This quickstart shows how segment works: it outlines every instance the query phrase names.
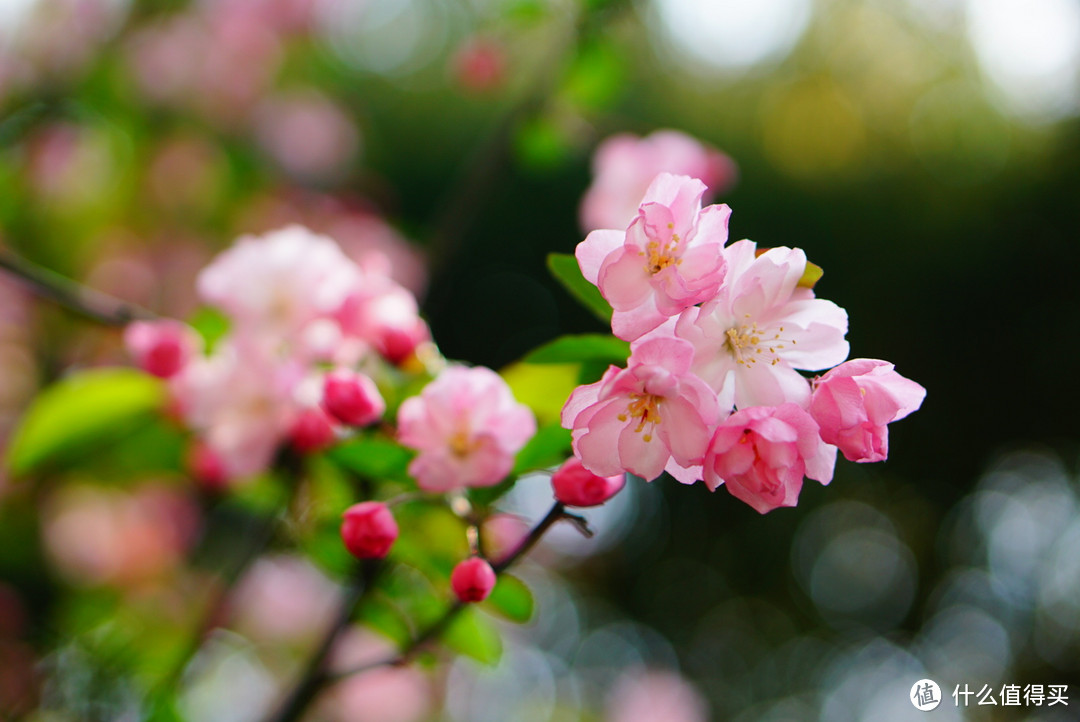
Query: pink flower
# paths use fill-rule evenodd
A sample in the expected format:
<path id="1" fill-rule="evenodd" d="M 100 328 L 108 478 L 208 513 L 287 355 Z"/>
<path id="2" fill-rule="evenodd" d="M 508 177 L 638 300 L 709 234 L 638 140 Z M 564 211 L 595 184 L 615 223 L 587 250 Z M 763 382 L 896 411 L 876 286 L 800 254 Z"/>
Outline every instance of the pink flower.
<path id="1" fill-rule="evenodd" d="M 689 308 L 679 317 L 674 334 L 691 342 L 696 350 L 693 371 L 718 392 L 731 384 L 734 407 L 771 406 L 792 402 L 805 407 L 810 397 L 809 381 L 795 370 L 819 370 L 836 365 L 847 357 L 849 347 L 845 337 L 848 325 L 846 311 L 830 301 L 815 298 L 812 290 L 798 286 L 807 265 L 803 250 L 783 247 L 773 248 L 757 256 L 755 244 L 750 241 L 740 241 L 723 249 L 728 265 L 728 277 L 717 298 L 697 308 Z"/>
<path id="2" fill-rule="evenodd" d="M 628 133 L 611 136 L 598 146 L 593 159 L 594 181 L 583 197 L 580 213 L 582 227 L 586 230 L 606 228 L 625 228 L 634 218 L 641 198 L 657 174 L 664 172 L 700 179 L 708 188 L 708 201 L 734 184 L 738 169 L 729 157 L 678 131 L 661 129 L 642 139 Z"/>
<path id="3" fill-rule="evenodd" d="M 272 338 L 278 343 L 294 338 L 308 322 L 336 312 L 360 278 L 360 271 L 341 251 L 333 241 L 299 226 L 290 226 L 258 237 L 250 236 L 242 237 L 231 247 L 217 256 L 199 275 L 197 282 L 198 291 L 203 300 L 222 309 L 231 316 L 240 335 L 254 334 Z"/>
<path id="4" fill-rule="evenodd" d="M 706 722 L 709 717 L 708 704 L 695 687 L 677 673 L 657 670 L 633 670 L 625 673 L 614 686 L 607 700 L 605 722 Z"/>
<path id="5" fill-rule="evenodd" d="M 399 364 L 411 355 L 420 343 L 430 340 L 430 333 L 427 325 L 420 316 L 417 302 L 413 294 L 387 277 L 368 274 L 366 284 L 352 293 L 345 301 L 340 310 L 338 317 L 343 329 L 348 333 L 361 339 L 369 344 L 391 363 Z"/>
<path id="6" fill-rule="evenodd" d="M 236 339 L 221 342 L 212 357 L 195 359 L 179 374 L 170 379 L 170 391 L 181 416 L 220 463 L 226 478 L 233 479 L 251 476 L 268 468 L 279 445 L 290 433 L 299 408 L 295 395 L 303 374 L 291 364 L 282 363 L 259 346 Z"/>
<path id="7" fill-rule="evenodd" d="M 613 308 L 612 327 L 616 336 L 628 340 L 636 339 L 686 308 L 714 297 L 725 278 L 726 266 L 722 249 L 728 238 L 727 228 L 731 210 L 726 206 L 711 206 L 702 210 L 699 203 L 706 186 L 696 179 L 663 173 L 657 176 L 646 192 L 636 217 L 625 232 L 610 230 L 595 230 L 577 247 L 576 254 L 583 276 L 598 287 Z"/>
<path id="8" fill-rule="evenodd" d="M 837 448 L 826 444 L 820 438 L 817 425 L 807 412 L 795 404 L 787 403 L 776 407 L 764 406 L 741 409 L 720 423 L 710 443 L 704 463 L 704 482 L 712 490 L 725 483 L 730 493 L 763 514 L 779 506 L 796 506 L 804 475 L 825 484 L 832 480 Z"/>
<path id="9" fill-rule="evenodd" d="M 821 437 L 826 442 L 838 446 L 848 460 L 858 462 L 875 462 L 885 460 L 888 453 L 888 424 L 906 416 L 919 408 L 927 392 L 923 387 L 895 372 L 893 365 L 884 361 L 868 359 L 853 359 L 836 367 L 815 381 L 809 408 L 811 414 L 821 428 Z"/>
<path id="10" fill-rule="evenodd" d="M 407 399 L 398 411 L 399 442 L 420 452 L 409 466 L 409 471 L 424 491 L 441 492 L 472 486 L 489 486 L 499 483 L 511 470 L 515 455 L 536 432 L 536 421 L 528 407 L 516 402 L 506 382 L 492 370 L 482 367 L 449 366 L 417 396 Z"/>
<path id="11" fill-rule="evenodd" d="M 201 340 L 197 333 L 185 324 L 172 320 L 161 320 L 157 321 L 137 321 L 128 325 L 124 332 L 125 345 L 138 367 L 159 378 L 168 378 L 180 372 L 201 346 Z"/>
<path id="12" fill-rule="evenodd" d="M 628 471 L 648 480 L 658 477 L 670 461 L 685 467 L 701 464 L 714 423 L 720 418 L 716 395 L 699 379 L 689 372 L 694 350 L 687 342 L 672 338 L 658 338 L 642 344 L 632 352 L 626 370 L 611 366 L 599 382 L 575 389 L 562 410 L 562 426 L 572 429 L 574 452 L 585 468 L 601 476 L 613 476 Z"/>
<path id="13" fill-rule="evenodd" d="M 328 181 L 340 181 L 350 165 L 360 145 L 359 133 L 347 114 L 330 99 L 316 92 L 308 90 L 277 94 L 264 99 L 255 114 L 254 132 L 259 142 L 286 172 L 305 180 Z"/>

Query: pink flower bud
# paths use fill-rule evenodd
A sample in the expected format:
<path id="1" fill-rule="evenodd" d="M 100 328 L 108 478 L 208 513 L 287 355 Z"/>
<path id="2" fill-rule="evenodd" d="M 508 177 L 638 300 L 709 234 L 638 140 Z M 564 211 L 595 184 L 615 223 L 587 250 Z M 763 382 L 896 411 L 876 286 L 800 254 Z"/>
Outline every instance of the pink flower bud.
<path id="1" fill-rule="evenodd" d="M 556 471 L 551 480 L 555 498 L 560 502 L 568 506 L 581 507 L 589 507 L 603 504 L 621 490 L 625 484 L 625 474 L 606 477 L 595 474 L 584 467 L 579 459 L 571 457 Z"/>
<path id="2" fill-rule="evenodd" d="M 324 409 L 333 417 L 345 424 L 353 426 L 365 426 L 378 422 L 385 410 L 385 403 L 375 384 L 368 376 L 345 369 L 339 369 L 327 375 L 324 384 L 322 405 Z"/>
<path id="3" fill-rule="evenodd" d="M 485 560 L 479 557 L 472 557 L 459 563 L 454 569 L 451 575 L 451 585 L 456 596 L 462 602 L 478 602 L 487 598 L 496 584 L 497 577 L 491 565 Z"/>
<path id="4" fill-rule="evenodd" d="M 311 453 L 323 450 L 332 444 L 335 439 L 334 429 L 330 417 L 320 408 L 309 408 L 302 411 L 293 423 L 290 432 L 290 440 L 294 448 L 300 453 Z"/>
<path id="5" fill-rule="evenodd" d="M 228 473 L 224 462 L 218 453 L 202 441 L 195 441 L 188 450 L 187 461 L 188 470 L 198 483 L 208 491 L 217 492 L 223 491 L 228 484 Z"/>
<path id="6" fill-rule="evenodd" d="M 163 378 L 170 378 L 183 369 L 197 350 L 199 341 L 195 331 L 181 322 L 172 320 L 161 320 L 157 321 L 137 321 L 128 325 L 124 333 L 124 343 L 138 367 L 151 374 Z"/>
<path id="7" fill-rule="evenodd" d="M 341 533 L 344 544 L 351 554 L 360 559 L 376 559 L 385 557 L 398 535 L 398 527 L 387 505 L 377 502 L 362 502 L 352 506 L 344 512 Z"/>

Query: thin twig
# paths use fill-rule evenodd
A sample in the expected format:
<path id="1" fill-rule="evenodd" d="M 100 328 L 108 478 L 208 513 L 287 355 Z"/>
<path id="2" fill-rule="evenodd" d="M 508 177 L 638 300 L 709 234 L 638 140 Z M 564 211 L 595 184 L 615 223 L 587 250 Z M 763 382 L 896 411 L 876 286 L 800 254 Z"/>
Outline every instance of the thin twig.
<path id="1" fill-rule="evenodd" d="M 155 314 L 134 304 L 128 303 L 84 286 L 54 272 L 33 263 L 5 248 L 0 248 L 0 268 L 15 277 L 33 293 L 94 321 L 108 326 L 123 326 L 134 320 L 156 318 Z"/>
<path id="2" fill-rule="evenodd" d="M 365 560 L 361 566 L 359 575 L 349 586 L 343 596 L 337 617 L 326 633 L 318 648 L 312 656 L 299 681 L 269 722 L 294 722 L 300 718 L 307 707 L 332 677 L 325 668 L 330 653 L 340 634 L 351 621 L 356 607 L 367 590 L 372 586 L 379 567 L 379 560 Z"/>
<path id="3" fill-rule="evenodd" d="M 328 683 L 335 683 L 347 677 L 384 666 L 399 666 L 407 663 L 430 641 L 439 636 L 467 605 L 455 601 L 444 613 L 441 617 L 421 632 L 403 648 L 396 655 L 338 672 L 328 673 L 325 680 Z M 580 529 L 587 531 L 588 535 L 593 534 L 582 517 L 567 512 L 562 502 L 556 502 L 545 516 L 529 533 L 513 551 L 493 566 L 495 573 L 500 575 L 527 554 L 551 527 L 560 520 L 568 520 Z"/>

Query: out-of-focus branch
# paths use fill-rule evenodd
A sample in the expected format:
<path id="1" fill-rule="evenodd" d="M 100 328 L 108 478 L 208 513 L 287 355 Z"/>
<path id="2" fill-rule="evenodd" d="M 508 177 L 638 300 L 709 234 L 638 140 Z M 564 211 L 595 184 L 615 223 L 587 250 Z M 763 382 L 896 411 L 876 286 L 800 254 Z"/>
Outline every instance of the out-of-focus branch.
<path id="1" fill-rule="evenodd" d="M 111 326 L 123 326 L 134 320 L 155 318 L 155 314 L 136 305 L 128 303 L 81 285 L 65 277 L 32 263 L 6 248 L 0 248 L 0 268 L 16 278 L 33 293 L 94 321 Z"/>

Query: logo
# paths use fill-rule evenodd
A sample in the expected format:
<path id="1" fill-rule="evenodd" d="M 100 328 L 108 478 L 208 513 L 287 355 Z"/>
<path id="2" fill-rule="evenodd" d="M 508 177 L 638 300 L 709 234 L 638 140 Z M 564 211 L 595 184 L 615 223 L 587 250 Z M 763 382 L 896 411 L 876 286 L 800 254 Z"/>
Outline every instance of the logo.
<path id="1" fill-rule="evenodd" d="M 936 708 L 941 702 L 941 693 L 938 684 L 932 680 L 928 679 L 922 679 L 915 683 L 911 689 L 910 698 L 914 707 L 921 711 L 930 711 Z"/>

